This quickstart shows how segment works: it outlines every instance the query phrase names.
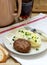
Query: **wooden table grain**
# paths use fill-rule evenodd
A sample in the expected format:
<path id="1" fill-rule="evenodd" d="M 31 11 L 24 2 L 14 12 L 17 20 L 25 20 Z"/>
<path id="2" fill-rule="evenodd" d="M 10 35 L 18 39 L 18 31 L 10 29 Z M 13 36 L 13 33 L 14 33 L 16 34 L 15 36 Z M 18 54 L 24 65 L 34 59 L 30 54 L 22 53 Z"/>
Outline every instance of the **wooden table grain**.
<path id="1" fill-rule="evenodd" d="M 35 13 L 40 12 L 46 12 L 47 14 L 47 0 L 34 0 L 33 8 L 33 12 L 37 12 Z"/>

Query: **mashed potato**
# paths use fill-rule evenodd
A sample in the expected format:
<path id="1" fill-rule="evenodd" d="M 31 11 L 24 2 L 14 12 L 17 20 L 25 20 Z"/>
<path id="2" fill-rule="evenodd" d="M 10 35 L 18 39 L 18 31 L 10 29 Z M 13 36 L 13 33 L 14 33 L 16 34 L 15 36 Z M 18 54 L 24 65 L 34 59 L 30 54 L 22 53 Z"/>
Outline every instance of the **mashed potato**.
<path id="1" fill-rule="evenodd" d="M 19 29 L 18 31 L 17 29 L 15 40 L 19 38 L 22 38 L 30 41 L 31 42 L 31 46 L 37 48 L 35 47 L 39 47 L 41 44 L 41 40 L 39 35 L 28 30 L 24 29 Z"/>

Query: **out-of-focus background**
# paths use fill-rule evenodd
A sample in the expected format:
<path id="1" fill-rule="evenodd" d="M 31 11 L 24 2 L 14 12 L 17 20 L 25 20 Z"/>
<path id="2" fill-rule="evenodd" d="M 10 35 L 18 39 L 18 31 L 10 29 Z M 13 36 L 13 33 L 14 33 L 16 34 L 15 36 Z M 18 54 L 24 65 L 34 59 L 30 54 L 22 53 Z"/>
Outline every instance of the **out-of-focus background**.
<path id="1" fill-rule="evenodd" d="M 35 15 L 39 13 L 46 13 L 47 15 L 47 0 L 34 0 L 33 9 L 32 8 L 33 15 Z"/>

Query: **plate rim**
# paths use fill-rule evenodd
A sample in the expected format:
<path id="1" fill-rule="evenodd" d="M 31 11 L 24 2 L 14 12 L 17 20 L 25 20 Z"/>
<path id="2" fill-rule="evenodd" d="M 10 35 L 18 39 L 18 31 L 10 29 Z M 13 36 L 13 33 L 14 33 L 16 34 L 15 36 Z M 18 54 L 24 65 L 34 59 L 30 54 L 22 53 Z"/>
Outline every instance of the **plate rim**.
<path id="1" fill-rule="evenodd" d="M 15 52 L 7 47 L 5 43 L 4 41 L 6 40 L 4 39 L 8 40 L 4 37 L 3 41 L 4 43 L 3 43 L 6 48 L 11 52 L 15 54 L 26 56 L 27 55 L 35 55 L 45 51 L 47 48 L 45 48 L 45 49 L 40 51 L 36 53 L 21 53 L 17 51 Z"/>

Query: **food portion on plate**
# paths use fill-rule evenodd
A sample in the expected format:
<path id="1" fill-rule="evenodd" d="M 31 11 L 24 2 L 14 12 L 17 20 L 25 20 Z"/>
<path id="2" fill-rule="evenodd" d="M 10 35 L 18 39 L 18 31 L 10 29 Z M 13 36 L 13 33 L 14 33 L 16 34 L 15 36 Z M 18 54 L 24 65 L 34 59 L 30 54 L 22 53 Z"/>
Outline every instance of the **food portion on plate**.
<path id="1" fill-rule="evenodd" d="M 46 41 L 47 43 L 47 34 L 40 30 L 39 29 L 31 28 L 28 26 L 26 26 L 25 29 L 30 30 L 35 33 L 39 34 L 39 36 L 40 36 L 42 41 Z"/>
<path id="2" fill-rule="evenodd" d="M 0 44 L 0 63 L 2 63 L 6 62 L 9 56 L 9 54 L 7 50 Z"/>
<path id="3" fill-rule="evenodd" d="M 22 53 L 30 53 L 30 50 L 32 50 L 32 48 L 35 49 L 40 47 L 41 45 L 41 40 L 40 36 L 36 33 L 31 32 L 30 30 L 26 30 L 25 28 L 20 28 L 16 30 L 14 31 L 16 32 L 10 32 L 6 37 L 11 44 L 14 50 L 19 52 Z"/>
<path id="4" fill-rule="evenodd" d="M 32 47 L 36 47 L 35 48 L 40 46 L 41 44 L 41 39 L 39 35 L 28 30 L 24 29 L 20 29 L 16 31 L 15 39 L 13 36 L 13 40 L 15 40 L 19 38 L 24 39 L 30 41 Z"/>
<path id="5" fill-rule="evenodd" d="M 19 39 L 21 38 L 17 39 L 18 40 L 14 41 L 13 45 L 14 49 L 18 51 L 19 52 L 24 53 L 28 53 L 30 51 L 31 47 L 31 45 L 29 41 L 24 39 Z"/>

